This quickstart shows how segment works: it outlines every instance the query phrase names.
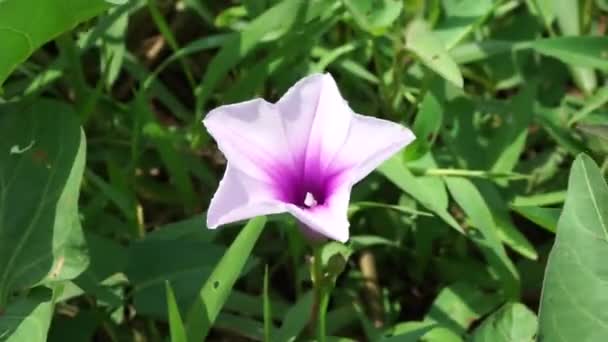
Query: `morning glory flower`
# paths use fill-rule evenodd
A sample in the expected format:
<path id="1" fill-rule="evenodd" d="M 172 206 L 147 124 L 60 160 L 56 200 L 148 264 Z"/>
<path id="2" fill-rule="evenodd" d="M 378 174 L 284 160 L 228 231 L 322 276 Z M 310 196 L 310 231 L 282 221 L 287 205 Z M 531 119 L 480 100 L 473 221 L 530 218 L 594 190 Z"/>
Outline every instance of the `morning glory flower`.
<path id="1" fill-rule="evenodd" d="M 347 214 L 351 188 L 383 162 L 415 139 L 410 130 L 396 123 L 354 113 L 341 95 L 335 81 L 330 74 L 316 74 L 304 78 L 291 87 L 277 103 L 270 103 L 262 99 L 257 99 L 219 107 L 211 111 L 202 121 L 227 159 L 227 168 L 207 211 L 207 226 L 212 229 L 222 225 L 262 215 L 289 213 L 294 216 L 311 235 L 325 237 L 343 242 L 349 239 L 349 225 Z"/>

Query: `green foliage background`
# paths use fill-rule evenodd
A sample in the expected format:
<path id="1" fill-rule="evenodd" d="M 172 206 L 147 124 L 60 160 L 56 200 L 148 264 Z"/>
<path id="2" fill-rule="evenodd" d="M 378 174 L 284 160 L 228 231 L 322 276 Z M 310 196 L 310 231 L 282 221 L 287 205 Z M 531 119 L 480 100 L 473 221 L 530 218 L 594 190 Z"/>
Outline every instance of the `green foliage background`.
<path id="1" fill-rule="evenodd" d="M 313 305 L 309 266 L 311 252 L 292 218 L 281 216 L 256 219 L 214 231 L 204 229 L 204 214 L 226 163 L 200 122 L 206 112 L 218 105 L 260 97 L 275 101 L 297 80 L 314 72 L 330 72 L 354 110 L 410 126 L 419 139 L 355 187 L 349 212 L 352 237 L 347 245 L 328 244 L 319 255 L 328 271 L 335 275 L 326 326 L 332 341 L 604 341 L 608 338 L 606 300 L 608 241 L 608 86 L 607 2 L 603 0 L 258 0 L 226 1 L 182 0 L 0 0 L 0 341 L 286 341 L 314 339 L 309 322 Z"/>

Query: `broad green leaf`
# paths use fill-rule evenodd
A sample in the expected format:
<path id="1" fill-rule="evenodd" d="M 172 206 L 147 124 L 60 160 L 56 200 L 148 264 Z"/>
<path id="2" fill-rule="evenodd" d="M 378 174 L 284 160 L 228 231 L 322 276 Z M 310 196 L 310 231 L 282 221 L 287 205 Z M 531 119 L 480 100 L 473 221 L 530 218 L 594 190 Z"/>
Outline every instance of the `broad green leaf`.
<path id="1" fill-rule="evenodd" d="M 79 23 L 97 15 L 109 7 L 108 2 L 101 0 L 6 0 L 0 2 L 0 40 L 2 44 L 3 53 L 0 62 L 0 86 L 15 67 L 24 61 L 37 49 L 45 43 L 56 37 L 60 34 L 73 28 Z"/>
<path id="2" fill-rule="evenodd" d="M 447 328 L 458 334 L 462 334 L 467 331 L 474 321 L 490 312 L 497 307 L 501 303 L 501 299 L 495 294 L 485 292 L 481 289 L 467 283 L 459 282 L 443 288 L 433 303 L 429 311 L 425 317 L 425 322 L 431 322 Z"/>
<path id="3" fill-rule="evenodd" d="M 47 341 L 47 335 L 53 314 L 54 300 L 52 291 L 47 288 L 34 288 L 28 296 L 17 300 L 0 314 L 0 341 L 11 342 L 21 342 L 25 341 L 32 342 L 43 342 Z"/>
<path id="4" fill-rule="evenodd" d="M 534 50 L 541 54 L 554 57 L 568 64 L 578 66 L 585 66 L 599 69 L 603 71 L 608 71 L 608 41 L 605 37 L 593 36 L 581 36 L 579 37 L 565 37 L 542 39 L 531 42 L 530 45 Z"/>
<path id="5" fill-rule="evenodd" d="M 346 0 L 343 2 L 352 15 L 356 23 L 364 30 L 374 35 L 382 35 L 399 16 L 402 10 L 403 5 L 403 1 L 395 0 Z"/>
<path id="6" fill-rule="evenodd" d="M 518 303 L 508 303 L 497 311 L 484 320 L 484 321 L 473 333 L 472 342 L 531 342 L 536 341 L 535 338 L 537 330 L 538 322 L 536 315 L 528 309 L 525 305 Z"/>
<path id="7" fill-rule="evenodd" d="M 462 231 L 460 226 L 447 210 L 447 208 L 440 205 L 437 202 L 434 194 L 426 189 L 420 181 L 419 177 L 415 177 L 405 165 L 399 155 L 390 159 L 379 167 L 378 171 L 403 191 L 409 194 L 423 205 L 436 214 L 450 226 L 458 231 Z"/>
<path id="8" fill-rule="evenodd" d="M 194 341 L 199 341 L 205 338 L 227 299 L 247 260 L 266 223 L 266 217 L 259 217 L 249 221 L 236 238 L 214 269 L 200 291 L 199 296 L 195 301 L 187 316 L 186 325 L 189 340 Z"/>
<path id="9" fill-rule="evenodd" d="M 416 55 L 424 65 L 455 85 L 460 88 L 464 87 L 462 75 L 457 65 L 447 51 L 443 44 L 428 27 L 424 21 L 417 19 L 410 22 L 406 32 L 406 49 L 410 51 Z"/>
<path id="10" fill-rule="evenodd" d="M 202 240 L 198 235 L 192 235 L 188 237 L 156 236 L 151 234 L 142 240 L 135 243 L 129 247 L 129 262 L 125 272 L 133 287 L 134 303 L 138 313 L 160 318 L 166 318 L 165 281 L 168 281 L 175 292 L 178 305 L 184 313 L 196 299 L 201 286 L 210 275 L 215 265 L 220 259 L 225 249 Z M 203 233 L 202 221 L 198 221 L 198 230 Z M 158 233 L 165 231 L 167 227 L 161 227 Z M 236 277 L 240 275 L 240 271 L 235 273 Z"/>
<path id="11" fill-rule="evenodd" d="M 187 342 L 187 337 L 183 321 L 182 320 L 178 305 L 177 304 L 174 293 L 168 280 L 165 284 L 166 286 L 166 292 L 169 321 L 170 330 L 171 342 Z"/>
<path id="12" fill-rule="evenodd" d="M 475 185 L 468 179 L 457 177 L 446 177 L 446 183 L 451 194 L 470 219 L 471 223 L 476 229 L 467 230 L 467 236 L 473 240 L 481 250 L 491 267 L 496 271 L 499 276 L 507 298 L 516 298 L 519 293 L 519 277 L 513 263 L 507 255 L 502 243 L 493 217 L 488 205 Z"/>
<path id="13" fill-rule="evenodd" d="M 494 7 L 492 0 L 462 0 L 458 1 L 448 0 L 443 2 L 445 9 L 445 17 L 438 25 L 435 31 L 438 38 L 440 38 L 447 50 L 451 49 L 464 39 L 473 31 L 478 24 L 484 20 L 487 15 L 491 12 Z"/>
<path id="14" fill-rule="evenodd" d="M 603 341 L 608 335 L 608 299 L 604 294 L 608 292 L 608 266 L 604 261 L 608 256 L 608 186 L 600 170 L 590 157 L 583 154 L 576 157 L 570 173 L 567 196 L 563 211 L 559 219 L 555 243 L 551 251 L 547 264 L 539 313 L 539 341 Z"/>
<path id="15" fill-rule="evenodd" d="M 85 160 L 85 140 L 76 115 L 71 107 L 52 101 L 41 100 L 31 103 L 22 103 L 14 105 L 0 105 L 0 204 L 0 308 L 14 290 L 28 288 L 42 281 L 49 282 L 75 278 L 86 268 L 88 261 L 77 208 L 79 192 Z"/>

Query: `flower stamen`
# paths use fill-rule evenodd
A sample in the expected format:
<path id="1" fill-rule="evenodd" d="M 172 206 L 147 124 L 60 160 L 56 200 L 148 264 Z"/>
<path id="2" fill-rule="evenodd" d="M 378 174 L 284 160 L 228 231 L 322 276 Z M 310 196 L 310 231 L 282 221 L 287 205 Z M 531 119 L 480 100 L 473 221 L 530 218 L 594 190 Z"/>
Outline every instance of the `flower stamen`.
<path id="1" fill-rule="evenodd" d="M 309 192 L 307 192 L 305 196 L 304 203 L 304 204 L 307 208 L 311 208 L 317 206 L 318 203 L 315 198 L 313 194 Z"/>

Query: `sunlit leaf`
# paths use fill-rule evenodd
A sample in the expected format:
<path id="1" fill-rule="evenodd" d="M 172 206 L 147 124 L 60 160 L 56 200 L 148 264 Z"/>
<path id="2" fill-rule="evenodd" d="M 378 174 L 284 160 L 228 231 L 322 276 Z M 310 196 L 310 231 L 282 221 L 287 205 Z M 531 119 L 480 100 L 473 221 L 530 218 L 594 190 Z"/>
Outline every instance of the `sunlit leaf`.
<path id="1" fill-rule="evenodd" d="M 508 303 L 497 311 L 484 320 L 484 321 L 473 333 L 472 342 L 531 342 L 535 341 L 538 322 L 535 314 L 528 309 L 525 305 L 518 303 Z"/>
<path id="2" fill-rule="evenodd" d="M 0 39 L 3 43 L 3 56 L 0 62 L 0 86 L 17 65 L 22 62 L 40 46 L 64 32 L 75 27 L 78 23 L 88 19 L 102 12 L 109 7 L 108 1 L 99 0 L 6 0 L 0 2 Z"/>
<path id="3" fill-rule="evenodd" d="M 461 89 L 463 85 L 463 79 L 458 66 L 449 54 L 441 41 L 436 37 L 434 33 L 430 31 L 426 23 L 421 20 L 415 20 L 409 23 L 406 33 L 406 48 L 417 56 L 424 65 L 455 85 Z"/>
<path id="4" fill-rule="evenodd" d="M 250 254 L 265 225 L 266 221 L 266 217 L 259 217 L 249 221 L 249 222 L 242 230 L 228 249 L 204 284 L 199 294 L 188 314 L 186 321 L 186 327 L 189 340 L 195 341 L 203 340 L 208 333 L 211 326 L 224 305 Z"/>
<path id="5" fill-rule="evenodd" d="M 608 290 L 608 280 L 605 260 L 608 256 L 608 187 L 602 174 L 591 158 L 583 154 L 577 157 L 571 169 L 566 200 L 563 211 L 559 219 L 555 243 L 548 259 L 539 314 L 539 340 L 547 341 L 560 340 L 577 340 L 602 341 L 608 334 L 608 313 L 605 309 L 608 304 L 608 299 L 604 295 Z"/>

